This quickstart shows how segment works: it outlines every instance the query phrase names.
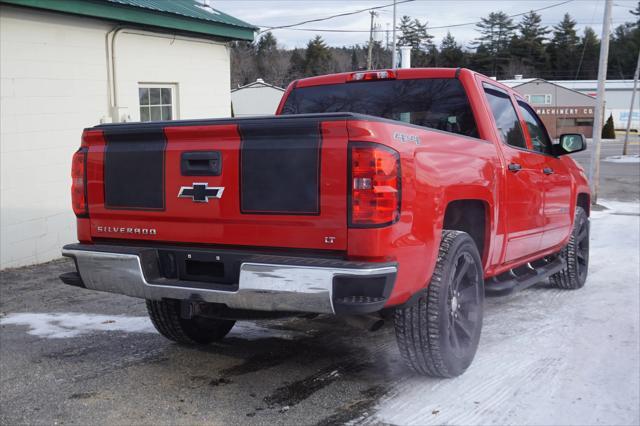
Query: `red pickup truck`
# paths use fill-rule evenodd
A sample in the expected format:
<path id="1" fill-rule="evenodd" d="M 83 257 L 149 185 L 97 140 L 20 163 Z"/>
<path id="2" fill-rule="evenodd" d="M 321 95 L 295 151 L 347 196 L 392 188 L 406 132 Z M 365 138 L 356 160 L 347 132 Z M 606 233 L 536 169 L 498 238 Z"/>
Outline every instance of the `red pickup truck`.
<path id="1" fill-rule="evenodd" d="M 60 276 L 68 284 L 146 299 L 150 319 L 161 334 L 177 342 L 202 345 L 225 337 L 237 320 L 308 314 L 375 315 L 393 319 L 401 355 L 417 373 L 443 377 L 459 376 L 471 363 L 478 345 L 482 323 L 484 294 L 506 294 L 548 279 L 558 288 L 575 289 L 584 286 L 588 266 L 590 191 L 583 170 L 566 154 L 586 149 L 582 134 L 565 134 L 554 144 L 536 113 L 517 92 L 468 69 L 400 69 L 336 74 L 302 79 L 290 84 L 274 117 L 264 117 L 109 124 L 86 129 L 72 165 L 72 205 L 77 218 L 78 243 L 65 246 L 62 254 L 73 259 L 77 270 Z"/>

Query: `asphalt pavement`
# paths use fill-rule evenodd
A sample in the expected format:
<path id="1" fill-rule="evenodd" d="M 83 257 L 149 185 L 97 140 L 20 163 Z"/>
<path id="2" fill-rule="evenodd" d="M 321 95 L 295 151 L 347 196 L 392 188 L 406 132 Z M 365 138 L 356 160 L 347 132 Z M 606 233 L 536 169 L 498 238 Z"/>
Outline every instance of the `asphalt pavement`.
<path id="1" fill-rule="evenodd" d="M 603 140 L 601 144 L 600 181 L 600 185 L 599 198 L 618 200 L 622 201 L 629 200 L 640 200 L 640 162 L 632 162 L 626 163 L 616 162 L 614 157 L 621 156 L 623 151 L 623 142 L 620 137 L 616 140 Z M 589 174 L 592 153 L 595 147 L 590 139 L 587 144 L 587 151 L 580 152 L 572 155 L 575 160 L 584 167 L 586 173 Z M 628 155 L 638 155 L 640 152 L 640 137 L 637 135 L 631 135 L 628 147 Z"/>

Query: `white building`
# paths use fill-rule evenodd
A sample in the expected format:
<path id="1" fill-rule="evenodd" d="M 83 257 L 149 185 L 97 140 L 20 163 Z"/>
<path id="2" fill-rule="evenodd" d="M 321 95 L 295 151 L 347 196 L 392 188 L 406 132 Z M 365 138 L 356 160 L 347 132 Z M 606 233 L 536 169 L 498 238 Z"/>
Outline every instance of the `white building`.
<path id="1" fill-rule="evenodd" d="M 626 129 L 633 88 L 633 80 L 606 80 L 605 85 L 605 121 L 611 114 L 613 117 L 615 129 Z M 579 92 L 595 97 L 597 90 L 597 80 L 551 80 L 548 82 Z M 631 129 L 640 129 L 640 97 L 636 95 Z M 514 87 L 537 80 L 534 78 L 520 78 L 516 79 L 499 81 L 507 86 Z"/>
<path id="2" fill-rule="evenodd" d="M 75 222 L 70 203 L 70 165 L 72 154 L 79 146 L 82 129 L 105 122 L 230 116 L 230 58 L 226 43 L 232 40 L 253 40 L 255 27 L 211 8 L 203 1 L 183 0 L 0 0 L 0 242 L 0 269 L 46 261 L 59 257 L 61 245 L 76 241 Z"/>
<path id="3" fill-rule="evenodd" d="M 234 116 L 240 117 L 244 116 L 261 115 L 270 115 L 275 113 L 285 90 L 277 86 L 272 85 L 265 82 L 261 79 L 257 79 L 255 82 L 236 88 L 231 91 L 231 97 L 233 112 Z"/>

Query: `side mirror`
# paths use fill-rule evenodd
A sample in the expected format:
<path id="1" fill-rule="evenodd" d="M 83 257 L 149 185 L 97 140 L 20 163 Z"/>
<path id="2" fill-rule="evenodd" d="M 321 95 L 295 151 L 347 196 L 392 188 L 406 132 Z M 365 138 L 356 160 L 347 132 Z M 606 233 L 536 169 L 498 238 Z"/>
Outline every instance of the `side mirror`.
<path id="1" fill-rule="evenodd" d="M 559 143 L 553 146 L 553 154 L 557 156 L 569 154 L 574 153 L 585 150 L 587 149 L 586 141 L 583 135 L 575 133 L 568 134 L 562 134 L 559 139 Z"/>

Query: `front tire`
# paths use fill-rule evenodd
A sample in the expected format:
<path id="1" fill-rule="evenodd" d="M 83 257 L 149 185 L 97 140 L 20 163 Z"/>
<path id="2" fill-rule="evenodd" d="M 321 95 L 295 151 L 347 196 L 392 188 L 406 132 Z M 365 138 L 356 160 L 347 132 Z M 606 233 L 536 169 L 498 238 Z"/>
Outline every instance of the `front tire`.
<path id="1" fill-rule="evenodd" d="M 146 304 L 149 316 L 156 330 L 166 338 L 179 343 L 191 345 L 202 345 L 211 343 L 220 340 L 226 336 L 235 324 L 234 320 L 225 320 L 196 317 L 189 319 L 182 318 L 180 315 L 180 301 L 171 299 L 157 300 L 146 300 Z"/>
<path id="2" fill-rule="evenodd" d="M 561 251 L 559 256 L 565 260 L 565 268 L 550 277 L 550 281 L 553 286 L 563 289 L 578 289 L 584 286 L 588 274 L 589 254 L 589 243 L 590 223 L 589 218 L 583 208 L 576 207 L 573 230 L 569 242 Z"/>
<path id="3" fill-rule="evenodd" d="M 411 369 L 420 374 L 437 377 L 454 377 L 463 373 L 472 362 L 478 346 L 482 325 L 484 293 L 482 264 L 476 245 L 466 232 L 444 230 L 439 250 L 437 263 L 425 295 L 419 298 L 417 302 L 408 307 L 396 309 L 394 319 L 397 341 L 402 357 Z"/>

